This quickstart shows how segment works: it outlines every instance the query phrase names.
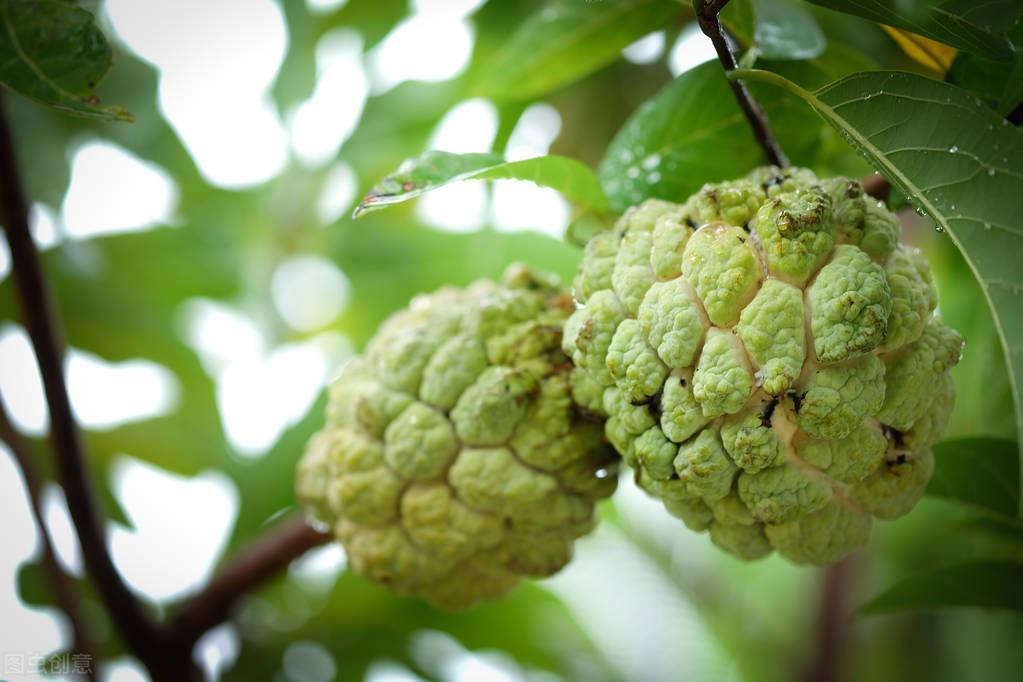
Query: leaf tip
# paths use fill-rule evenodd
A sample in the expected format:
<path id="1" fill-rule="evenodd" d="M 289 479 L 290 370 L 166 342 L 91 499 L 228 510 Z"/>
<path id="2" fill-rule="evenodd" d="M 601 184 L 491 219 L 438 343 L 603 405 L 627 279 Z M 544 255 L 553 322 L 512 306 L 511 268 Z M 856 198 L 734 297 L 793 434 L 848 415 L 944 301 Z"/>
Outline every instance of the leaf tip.
<path id="1" fill-rule="evenodd" d="M 358 219 L 366 213 L 371 211 L 378 207 L 374 205 L 379 199 L 379 194 L 375 189 L 369 191 L 358 203 L 352 213 L 352 219 Z"/>

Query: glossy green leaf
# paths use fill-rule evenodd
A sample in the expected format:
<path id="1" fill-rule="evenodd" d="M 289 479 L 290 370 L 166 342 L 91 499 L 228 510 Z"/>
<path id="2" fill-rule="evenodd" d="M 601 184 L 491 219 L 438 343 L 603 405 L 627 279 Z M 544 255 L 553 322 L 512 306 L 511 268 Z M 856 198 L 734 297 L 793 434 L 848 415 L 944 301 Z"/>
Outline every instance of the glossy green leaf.
<path id="1" fill-rule="evenodd" d="M 966 52 L 959 52 L 946 77 L 948 81 L 969 90 L 984 100 L 1001 114 L 1007 115 L 1023 102 L 1023 20 L 1019 20 L 1007 35 L 1014 45 L 1015 55 L 1011 65 L 994 61 Z"/>
<path id="2" fill-rule="evenodd" d="M 985 561 L 948 567 L 927 574 L 910 576 L 868 602 L 859 609 L 860 614 L 872 615 L 907 609 L 926 609 L 956 607 L 972 607 L 1016 611 L 1023 611 L 1023 564 L 1004 561 Z"/>
<path id="3" fill-rule="evenodd" d="M 622 127 L 607 149 L 598 171 L 613 209 L 618 212 L 651 196 L 681 202 L 705 183 L 740 177 L 766 160 L 722 73 L 717 61 L 703 64 L 682 74 L 636 111 Z M 812 166 L 821 172 L 849 172 L 845 166 L 835 167 L 827 158 L 837 146 L 840 155 L 856 157 L 841 145 L 829 145 L 828 140 L 831 131 L 787 93 L 754 87 L 754 95 L 767 112 L 774 132 L 794 163 Z M 773 66 L 799 82 L 812 86 L 824 84 L 851 72 L 871 67 L 871 62 L 857 53 L 836 48 L 815 60 L 778 62 Z"/>
<path id="4" fill-rule="evenodd" d="M 748 49 L 753 43 L 755 20 L 753 5 L 753 0 L 732 0 L 725 5 L 719 15 L 721 20 L 730 37 L 734 40 L 742 50 Z"/>
<path id="5" fill-rule="evenodd" d="M 1011 60 L 1014 52 L 1004 33 L 1013 23 L 1020 10 L 1018 0 L 989 0 L 980 4 L 974 0 L 908 0 L 896 3 L 873 0 L 809 0 L 813 4 L 910 31 L 952 46 L 1003 62 Z"/>
<path id="6" fill-rule="evenodd" d="M 551 0 L 515 29 L 505 45 L 499 52 L 479 85 L 480 94 L 499 100 L 525 99 L 538 97 L 576 80 L 611 62 L 619 56 L 621 49 L 650 32 L 662 27 L 683 8 L 671 0 L 602 0 L 596 3 L 577 0 Z"/>
<path id="7" fill-rule="evenodd" d="M 1018 445 L 1013 441 L 990 438 L 964 438 L 943 441 L 934 447 L 935 461 L 935 470 L 927 489 L 927 495 L 945 498 L 977 507 L 985 511 L 1015 517 L 1020 503 Z"/>
<path id="8" fill-rule="evenodd" d="M 794 59 L 808 59 L 816 57 L 823 53 L 827 43 L 823 32 L 813 15 L 801 3 L 794 0 L 753 0 L 752 4 L 755 15 L 754 30 L 754 47 L 764 58 L 777 60 Z"/>
<path id="9" fill-rule="evenodd" d="M 908 73 L 878 72 L 856 74 L 811 92 L 774 73 L 762 71 L 736 71 L 736 77 L 776 84 L 804 99 L 900 190 L 910 197 L 956 244 L 978 279 L 990 307 L 1003 345 L 1012 383 L 1018 433 L 1023 435 L 1023 404 L 1020 397 L 1023 373 L 1023 279 L 1018 259 L 1023 251 L 1023 229 L 1018 221 L 1023 209 L 1023 133 L 976 98 L 953 86 Z"/>
<path id="10" fill-rule="evenodd" d="M 357 217 L 369 211 L 404 202 L 447 184 L 459 181 L 509 179 L 525 180 L 558 190 L 581 208 L 599 212 L 607 209 L 607 201 L 600 183 L 593 171 L 581 162 L 566 157 L 547 156 L 506 163 L 499 155 L 486 153 L 460 154 L 432 151 L 406 163 L 395 173 L 384 178 L 362 199 L 352 217 Z"/>
<path id="11" fill-rule="evenodd" d="M 705 182 L 740 175 L 757 165 L 762 157 L 722 75 L 720 64 L 708 62 L 684 73 L 636 111 L 620 130 L 607 149 L 598 171 L 613 209 L 619 212 L 651 196 L 682 201 Z"/>
<path id="12" fill-rule="evenodd" d="M 38 101 L 70 113 L 113 120 L 132 121 L 132 116 L 120 106 L 101 104 L 95 89 L 110 70 L 113 60 L 112 50 L 104 35 L 96 26 L 90 13 L 64 0 L 0 0 L 0 84 Z"/>

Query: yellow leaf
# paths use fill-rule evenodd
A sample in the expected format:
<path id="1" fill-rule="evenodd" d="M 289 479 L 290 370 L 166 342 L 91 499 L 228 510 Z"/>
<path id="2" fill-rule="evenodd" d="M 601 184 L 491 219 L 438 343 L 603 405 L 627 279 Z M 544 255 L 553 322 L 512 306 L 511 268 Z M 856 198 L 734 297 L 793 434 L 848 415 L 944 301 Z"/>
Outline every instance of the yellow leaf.
<path id="1" fill-rule="evenodd" d="M 914 33 L 881 24 L 882 28 L 895 40 L 908 57 L 944 76 L 950 67 L 957 53 L 957 49 Z"/>

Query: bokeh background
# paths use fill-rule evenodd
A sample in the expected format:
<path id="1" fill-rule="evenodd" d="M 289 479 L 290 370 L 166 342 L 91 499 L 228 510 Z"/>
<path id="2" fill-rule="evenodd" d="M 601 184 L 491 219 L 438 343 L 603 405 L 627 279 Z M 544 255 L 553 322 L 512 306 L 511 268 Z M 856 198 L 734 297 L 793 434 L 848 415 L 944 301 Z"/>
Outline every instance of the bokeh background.
<path id="1" fill-rule="evenodd" d="M 7 100 L 32 204 L 32 227 L 55 289 L 70 349 L 67 370 L 73 407 L 88 436 L 91 469 L 101 488 L 115 563 L 142 598 L 167 612 L 205 581 L 223 556 L 294 507 L 291 474 L 305 441 L 322 420 L 325 386 L 386 316 L 419 292 L 499 274 L 509 262 L 524 261 L 571 278 L 580 250 L 562 241 L 571 209 L 557 193 L 516 181 L 460 184 L 354 222 L 349 216 L 358 197 L 406 158 L 434 148 L 455 152 L 497 151 L 514 160 L 554 152 L 595 164 L 628 114 L 677 76 L 714 56 L 682 4 L 668 24 L 627 47 L 616 61 L 543 97 L 506 101 L 486 89 L 488 67 L 516 25 L 545 7 L 539 0 L 107 0 L 86 2 L 117 47 L 117 61 L 101 92 L 136 115 L 133 125 L 74 119 L 12 95 Z M 601 511 L 605 524 L 578 545 L 577 558 L 561 575 L 522 587 L 508 599 L 453 616 L 393 595 L 349 572 L 339 546 L 316 549 L 242 604 L 236 619 L 204 637 L 197 652 L 213 679 L 309 682 L 333 680 L 475 682 L 582 680 L 790 680 L 809 667 L 819 653 L 821 572 L 772 558 L 749 565 L 733 559 L 686 529 L 625 479 Z M 978 530 L 968 510 L 926 498 L 909 518 L 876 527 L 871 544 L 849 564 L 847 603 L 841 617 L 847 679 L 1015 680 L 1023 666 L 1023 621 L 1019 616 L 964 610 L 853 618 L 852 609 L 896 580 L 928 568 L 1012 551 Z M 946 236 L 910 213 L 905 238 L 928 252 L 939 284 L 942 315 L 968 338 L 965 357 L 954 372 L 959 398 L 948 434 L 1013 437 L 1010 393 L 991 318 L 970 272 Z M 69 646 L 68 626 L 50 603 L 27 501 L 9 451 L 0 456 L 0 650 L 38 655 Z M 16 425 L 33 437 L 45 469 L 47 413 L 26 333 L 16 320 L 5 244 L 0 251 L 0 387 Z M 878 27 L 819 11 L 826 33 L 855 45 L 889 68 L 918 69 Z M 48 482 L 43 508 L 63 566 L 81 578 L 83 565 L 59 487 Z M 144 680 L 144 673 L 113 637 L 95 595 L 83 584 L 89 620 L 104 634 L 105 680 Z M 818 121 L 829 167 L 864 175 L 871 171 Z"/>

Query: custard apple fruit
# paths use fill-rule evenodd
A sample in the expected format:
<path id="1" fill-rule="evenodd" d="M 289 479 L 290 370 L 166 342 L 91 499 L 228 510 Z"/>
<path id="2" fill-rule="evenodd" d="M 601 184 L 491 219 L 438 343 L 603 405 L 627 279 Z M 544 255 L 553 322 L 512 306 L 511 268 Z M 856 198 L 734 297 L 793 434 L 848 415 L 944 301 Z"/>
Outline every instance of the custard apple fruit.
<path id="1" fill-rule="evenodd" d="M 325 427 L 312 439 L 298 467 L 297 494 L 315 519 L 329 526 L 347 551 L 350 565 L 358 572 L 398 592 L 421 597 L 444 609 L 465 608 L 480 600 L 502 597 L 525 576 L 548 576 L 570 560 L 574 539 L 592 530 L 595 522 L 594 503 L 612 493 L 617 482 L 617 455 L 605 442 L 601 421 L 575 406 L 571 393 L 571 363 L 561 350 L 562 326 L 574 308 L 570 297 L 551 277 L 517 266 L 510 268 L 500 284 L 481 280 L 462 290 L 448 288 L 416 298 L 409 307 L 386 321 L 361 357 L 350 362 L 331 388 Z"/>
<path id="2" fill-rule="evenodd" d="M 683 204 L 651 199 L 627 211 L 612 231 L 596 235 L 587 245 L 574 285 L 578 308 L 565 325 L 563 346 L 577 367 L 571 382 L 578 403 L 607 417 L 606 436 L 635 471 L 637 483 L 694 530 L 708 530 L 713 543 L 745 559 L 760 558 L 774 549 L 794 562 L 831 563 L 866 542 L 873 517 L 890 520 L 910 511 L 922 493 L 934 466 L 930 449 L 946 425 L 955 398 L 949 370 L 959 360 L 963 339 L 936 316 L 936 292 L 922 254 L 900 243 L 898 218 L 846 178 L 819 180 L 808 170 L 764 167 L 739 180 L 706 185 Z"/>

